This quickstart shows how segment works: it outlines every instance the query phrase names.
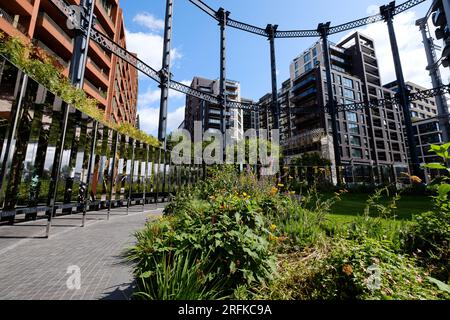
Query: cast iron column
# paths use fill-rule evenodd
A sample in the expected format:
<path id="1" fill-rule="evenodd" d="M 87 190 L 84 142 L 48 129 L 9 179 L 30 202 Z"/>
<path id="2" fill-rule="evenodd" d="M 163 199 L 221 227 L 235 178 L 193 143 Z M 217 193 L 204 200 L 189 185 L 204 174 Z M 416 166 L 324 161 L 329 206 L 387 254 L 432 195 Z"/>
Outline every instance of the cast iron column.
<path id="1" fill-rule="evenodd" d="M 319 24 L 317 31 L 321 34 L 323 50 L 324 62 L 326 74 L 327 87 L 328 95 L 328 102 L 327 106 L 331 119 L 333 142 L 334 155 L 335 159 L 336 170 L 337 184 L 341 184 L 340 170 L 341 160 L 339 140 L 339 133 L 337 125 L 337 116 L 336 105 L 334 97 L 332 79 L 331 66 L 331 62 L 330 58 L 328 37 L 330 25 L 330 22 L 324 23 Z"/>
<path id="2" fill-rule="evenodd" d="M 419 160 L 417 154 L 412 124 L 409 101 L 409 94 L 405 82 L 401 62 L 393 21 L 395 6 L 395 0 L 388 5 L 380 7 L 380 12 L 383 16 L 388 27 L 390 41 L 394 62 L 395 70 L 399 91 L 398 91 L 400 102 L 403 112 L 408 142 L 410 156 L 412 164 L 412 171 L 414 175 L 421 177 L 423 176 L 422 172 L 420 169 Z"/>
<path id="3" fill-rule="evenodd" d="M 82 10 L 81 9 L 80 25 L 75 31 L 76 35 L 75 37 L 73 53 L 69 72 L 70 82 L 79 89 L 83 88 L 85 70 L 86 66 L 89 43 L 94 17 L 95 0 L 82 0 L 80 5 Z M 51 226 L 52 218 L 56 211 L 56 201 L 59 177 L 61 172 L 61 167 L 63 159 L 63 153 L 66 138 L 68 119 L 70 111 L 70 106 L 65 104 L 64 109 L 62 127 L 62 132 L 60 140 L 59 151 L 53 165 L 56 166 L 56 170 L 53 171 L 54 175 L 52 178 L 53 182 L 49 191 L 52 198 L 50 203 L 51 211 L 49 212 L 46 230 L 46 236 L 48 239 Z"/>
<path id="4" fill-rule="evenodd" d="M 164 35 L 162 68 L 160 72 L 161 82 L 160 86 L 161 90 L 160 111 L 158 133 L 158 138 L 162 145 L 162 150 L 164 151 L 163 160 L 164 164 L 166 161 L 166 152 L 165 152 L 167 145 L 167 117 L 168 109 L 169 89 L 171 74 L 170 72 L 171 62 L 170 58 L 172 37 L 173 0 L 166 0 L 165 26 Z M 163 189 L 165 186 L 166 172 L 164 169 L 163 176 Z"/>
<path id="5" fill-rule="evenodd" d="M 226 11 L 221 7 L 217 12 L 217 19 L 219 20 L 220 32 L 220 68 L 219 99 L 221 107 L 221 119 L 222 117 L 221 129 L 223 137 L 223 158 L 225 161 L 226 155 L 226 138 L 227 120 L 228 110 L 227 106 L 226 83 L 226 30 L 227 20 L 229 16 L 230 12 Z"/>
<path id="6" fill-rule="evenodd" d="M 423 42 L 427 58 L 428 64 L 427 70 L 429 70 L 432 83 L 434 88 L 443 86 L 441 74 L 438 67 L 436 59 L 436 53 L 434 47 L 434 42 L 433 38 L 428 36 L 428 28 L 426 19 L 422 18 L 422 19 L 417 20 L 416 24 L 420 29 L 422 34 Z M 442 138 L 444 142 L 449 142 L 450 134 L 450 129 L 448 107 L 446 99 L 443 95 L 437 95 L 436 98 L 436 102 L 438 113 L 439 125 L 442 131 Z"/>
<path id="7" fill-rule="evenodd" d="M 280 116 L 280 110 L 278 100 L 277 78 L 276 71 L 276 66 L 275 43 L 275 36 L 278 26 L 279 25 L 275 25 L 270 24 L 266 26 L 266 30 L 270 44 L 270 50 L 271 72 L 272 94 L 272 109 L 273 125 L 272 129 L 276 130 L 280 128 L 279 120 Z"/>
<path id="8" fill-rule="evenodd" d="M 172 28 L 173 6 L 173 0 L 166 0 L 165 27 L 164 34 L 163 53 L 162 68 L 160 72 L 161 82 L 160 86 L 161 90 L 160 109 L 159 119 L 158 134 L 158 138 L 162 143 L 164 149 L 166 145 L 167 115 L 168 109 L 169 87 L 170 81 L 170 66 L 171 62 L 170 58 L 172 35 Z"/>

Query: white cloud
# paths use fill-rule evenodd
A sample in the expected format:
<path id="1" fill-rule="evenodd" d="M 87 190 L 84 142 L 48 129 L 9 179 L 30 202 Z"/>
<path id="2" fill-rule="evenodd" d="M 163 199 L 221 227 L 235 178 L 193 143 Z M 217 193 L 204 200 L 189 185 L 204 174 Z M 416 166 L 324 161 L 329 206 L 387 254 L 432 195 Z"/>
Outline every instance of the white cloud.
<path id="1" fill-rule="evenodd" d="M 141 129 L 151 134 L 156 136 L 158 131 L 159 113 L 160 108 L 159 107 L 161 92 L 159 88 L 152 85 L 150 85 L 145 92 L 139 95 L 138 100 L 138 113 L 140 116 Z M 168 115 L 167 132 L 169 133 L 178 127 L 184 119 L 185 113 L 185 107 L 184 106 L 169 112 Z M 181 101 L 185 99 L 185 95 L 179 92 L 170 89 L 169 94 L 169 102 L 175 101 L 181 103 Z M 180 82 L 186 85 L 190 85 L 191 81 L 182 81 Z"/>
<path id="2" fill-rule="evenodd" d="M 414 24 L 418 17 L 414 11 L 408 11 L 395 17 L 394 24 L 398 46 L 400 51 L 402 64 L 405 80 L 414 82 L 425 87 L 431 87 L 431 83 L 428 71 L 426 70 L 427 62 L 424 48 L 422 42 L 422 37 L 418 27 Z M 390 44 L 387 27 L 385 23 L 378 23 L 372 24 L 357 30 L 371 38 L 375 41 L 375 47 L 378 60 L 381 78 L 383 84 L 396 80 L 395 71 Z M 376 13 L 373 5 L 367 9 L 370 14 Z"/>
<path id="3" fill-rule="evenodd" d="M 138 100 L 138 107 L 147 108 L 155 104 L 155 103 L 159 103 L 161 94 L 161 90 L 158 88 L 153 89 L 153 86 L 149 86 L 145 92 L 139 95 Z M 183 99 L 185 98 L 185 94 L 179 92 L 171 89 L 169 92 L 169 99 L 177 99 L 175 100 Z M 191 82 L 192 81 L 186 80 L 182 81 L 179 82 L 185 85 L 190 86 Z"/>
<path id="4" fill-rule="evenodd" d="M 159 114 L 159 108 L 142 108 L 139 113 L 140 115 L 140 121 L 141 129 L 157 137 L 158 130 Z M 185 106 L 183 106 L 178 108 L 173 111 L 168 113 L 167 126 L 167 134 L 178 128 L 184 119 L 185 113 Z"/>
<path id="5" fill-rule="evenodd" d="M 367 14 L 371 15 L 375 15 L 380 13 L 380 6 L 374 5 L 370 5 L 367 9 Z"/>
<path id="6" fill-rule="evenodd" d="M 152 33 L 138 32 L 133 32 L 126 30 L 127 43 L 127 47 L 129 51 L 133 52 L 138 54 L 138 58 L 142 60 L 150 66 L 156 70 L 160 70 L 162 65 L 163 39 L 160 35 Z M 182 57 L 182 55 L 177 48 L 171 49 L 171 58 L 173 62 Z"/>
<path id="7" fill-rule="evenodd" d="M 165 25 L 163 20 L 157 18 L 151 14 L 146 12 L 145 12 L 137 14 L 133 19 L 133 23 L 134 22 L 149 29 L 153 31 L 159 31 L 164 29 L 164 25 Z"/>

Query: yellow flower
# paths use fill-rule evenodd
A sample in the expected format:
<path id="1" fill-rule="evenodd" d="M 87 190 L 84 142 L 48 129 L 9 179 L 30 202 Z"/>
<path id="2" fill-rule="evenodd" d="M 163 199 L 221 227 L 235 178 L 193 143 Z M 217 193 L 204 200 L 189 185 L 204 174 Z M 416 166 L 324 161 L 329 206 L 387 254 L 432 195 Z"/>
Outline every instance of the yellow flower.
<path id="1" fill-rule="evenodd" d="M 246 197 L 248 196 L 246 192 L 243 192 L 243 196 Z"/>
<path id="2" fill-rule="evenodd" d="M 284 187 L 284 184 L 280 184 L 282 183 L 278 184 L 278 187 Z"/>
<path id="3" fill-rule="evenodd" d="M 278 227 L 274 224 L 273 223 L 270 227 L 270 229 L 272 232 L 276 230 L 277 228 Z"/>

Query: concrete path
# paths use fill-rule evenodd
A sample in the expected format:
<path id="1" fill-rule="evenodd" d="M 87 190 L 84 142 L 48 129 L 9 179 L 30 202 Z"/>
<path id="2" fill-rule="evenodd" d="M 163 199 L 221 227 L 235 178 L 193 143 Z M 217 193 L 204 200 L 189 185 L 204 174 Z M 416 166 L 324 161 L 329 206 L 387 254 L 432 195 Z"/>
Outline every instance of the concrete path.
<path id="1" fill-rule="evenodd" d="M 81 228 L 81 215 L 74 215 L 55 218 L 49 239 L 42 238 L 45 233 L 46 220 L 21 223 L 13 226 L 0 226 L 0 300 L 5 299 L 48 300 L 63 299 L 93 300 L 104 299 L 128 299 L 132 291 L 133 279 L 131 266 L 125 263 L 121 255 L 126 248 L 133 244 L 133 233 L 143 228 L 146 220 L 162 213 L 162 208 L 157 209 L 153 206 L 146 207 L 144 213 L 141 206 L 130 208 L 128 216 L 125 209 L 116 209 L 111 212 L 110 220 L 106 222 L 106 211 L 88 213 L 86 227 Z"/>

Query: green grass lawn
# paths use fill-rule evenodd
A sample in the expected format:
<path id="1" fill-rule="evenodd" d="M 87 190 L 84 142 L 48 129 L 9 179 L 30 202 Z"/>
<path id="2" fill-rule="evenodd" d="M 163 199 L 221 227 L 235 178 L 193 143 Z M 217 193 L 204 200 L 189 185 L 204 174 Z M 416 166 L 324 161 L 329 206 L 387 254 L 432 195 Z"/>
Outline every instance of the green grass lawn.
<path id="1" fill-rule="evenodd" d="M 363 214 L 369 194 L 347 194 L 342 197 L 342 201 L 336 202 L 332 208 L 332 211 L 330 215 L 331 220 L 341 223 L 349 222 L 353 220 L 355 216 Z M 407 221 L 411 219 L 413 215 L 427 211 L 432 208 L 432 198 L 425 196 L 413 196 L 405 195 L 397 202 L 397 211 L 396 209 L 397 220 L 402 220 Z M 388 203 L 391 199 L 386 198 L 381 201 L 382 205 Z"/>

